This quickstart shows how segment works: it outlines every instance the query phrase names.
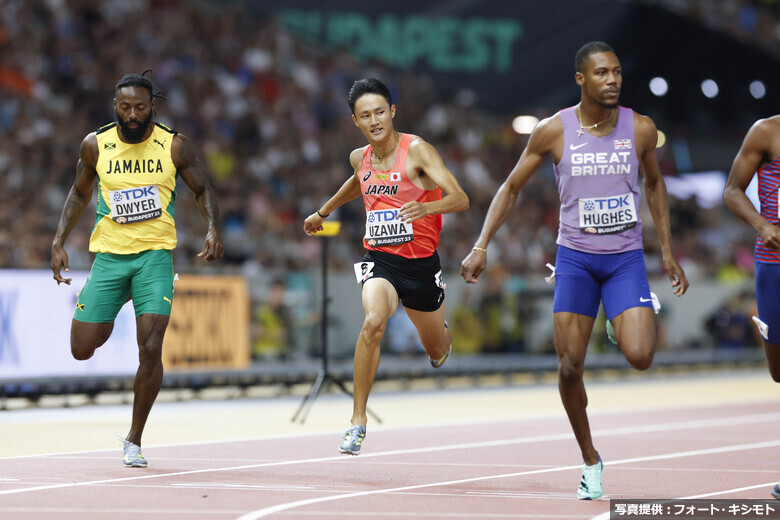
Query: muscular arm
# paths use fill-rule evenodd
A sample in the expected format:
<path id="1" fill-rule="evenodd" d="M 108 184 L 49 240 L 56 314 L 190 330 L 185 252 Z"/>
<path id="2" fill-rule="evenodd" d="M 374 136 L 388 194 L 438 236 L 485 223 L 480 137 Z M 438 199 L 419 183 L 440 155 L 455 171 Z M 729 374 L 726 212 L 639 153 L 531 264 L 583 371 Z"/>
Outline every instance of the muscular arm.
<path id="1" fill-rule="evenodd" d="M 400 209 L 399 214 L 402 219 L 409 223 L 429 215 L 452 213 L 466 210 L 469 206 L 469 199 L 455 177 L 445 165 L 439 154 L 432 145 L 420 139 L 413 142 L 409 150 L 407 166 L 421 171 L 437 185 L 447 195 L 439 200 L 422 203 L 415 201 L 406 202 Z"/>
<path id="2" fill-rule="evenodd" d="M 348 202 L 356 198 L 361 196 L 360 182 L 357 176 L 362 153 L 362 149 L 356 149 L 350 155 L 350 162 L 353 169 L 353 174 L 345 181 L 341 187 L 319 210 L 322 214 L 326 216 Z M 322 223 L 325 219 L 315 212 L 305 219 L 303 228 L 306 235 L 312 235 L 323 229 Z"/>
<path id="3" fill-rule="evenodd" d="M 648 117 L 635 114 L 635 135 L 637 140 L 640 168 L 644 177 L 645 194 L 661 247 L 663 265 L 670 279 L 676 295 L 680 296 L 685 293 L 689 285 L 685 274 L 672 254 L 669 212 L 666 187 L 658 163 L 656 154 L 657 136 L 657 129 L 652 120 Z"/>
<path id="4" fill-rule="evenodd" d="M 62 269 L 69 272 L 68 257 L 64 249 L 64 245 L 67 238 L 80 219 L 91 199 L 92 193 L 97 180 L 97 174 L 96 167 L 98 155 L 97 140 L 95 134 L 91 132 L 82 142 L 79 151 L 79 157 L 76 169 L 76 178 L 65 202 L 52 245 L 52 255 L 51 266 L 54 278 L 58 284 L 63 283 L 70 284 L 71 279 L 62 277 L 61 273 Z"/>
<path id="5" fill-rule="evenodd" d="M 746 223 L 750 225 L 761 235 L 762 241 L 767 247 L 773 250 L 780 250 L 780 228 L 768 221 L 757 211 L 745 192 L 754 175 L 770 152 L 769 147 L 774 132 L 780 131 L 780 119 L 775 121 L 764 119 L 756 122 L 748 132 L 735 159 L 724 189 L 723 198 L 725 203 L 732 213 Z"/>
<path id="6" fill-rule="evenodd" d="M 562 128 L 559 117 L 556 115 L 539 123 L 530 136 L 528 144 L 515 166 L 498 190 L 491 203 L 480 234 L 475 244 L 475 248 L 487 249 L 489 243 L 508 216 L 517 201 L 520 191 L 530 178 L 538 171 L 547 155 L 551 154 L 562 138 Z M 476 283 L 480 274 L 486 267 L 486 251 L 472 250 L 462 263 L 461 270 L 461 275 L 467 283 Z"/>
<path id="7" fill-rule="evenodd" d="M 182 179 L 192 192 L 198 209 L 208 228 L 202 251 L 197 255 L 207 261 L 217 260 L 222 257 L 224 249 L 219 228 L 219 211 L 216 196 L 209 176 L 198 160 L 191 140 L 182 134 L 178 134 L 173 138 L 172 153 L 172 159 Z"/>

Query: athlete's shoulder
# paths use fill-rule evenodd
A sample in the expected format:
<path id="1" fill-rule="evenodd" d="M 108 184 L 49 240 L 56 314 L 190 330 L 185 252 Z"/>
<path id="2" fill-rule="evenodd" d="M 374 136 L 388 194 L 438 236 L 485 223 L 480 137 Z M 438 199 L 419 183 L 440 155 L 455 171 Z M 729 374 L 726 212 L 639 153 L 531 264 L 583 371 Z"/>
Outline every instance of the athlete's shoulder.
<path id="1" fill-rule="evenodd" d="M 774 150 L 780 149 L 780 115 L 777 115 L 756 120 L 747 133 L 744 141 L 746 145 L 764 153 Z M 774 151 L 772 155 L 778 154 Z"/>
<path id="2" fill-rule="evenodd" d="M 417 154 L 423 153 L 427 153 L 435 150 L 435 148 L 421 137 L 417 135 L 411 134 L 406 134 L 410 139 L 408 147 L 409 154 L 413 156 L 417 156 Z"/>
<path id="3" fill-rule="evenodd" d="M 100 132 L 94 131 L 89 133 L 83 138 L 82 142 L 82 146 L 85 144 L 93 144 L 97 145 L 97 134 Z"/>
<path id="4" fill-rule="evenodd" d="M 633 116 L 633 122 L 635 138 L 640 139 L 646 138 L 649 139 L 648 143 L 655 147 L 658 137 L 657 128 L 653 119 L 649 116 L 644 115 L 630 109 Z"/>
<path id="5" fill-rule="evenodd" d="M 370 145 L 365 145 L 365 146 L 357 148 L 352 151 L 349 156 L 350 163 L 355 171 L 359 170 L 363 157 Z"/>
<path id="6" fill-rule="evenodd" d="M 650 116 L 644 115 L 630 108 L 621 106 L 620 109 L 622 111 L 627 111 L 632 116 L 635 127 L 651 127 L 655 130 L 655 124 L 653 120 Z"/>
<path id="7" fill-rule="evenodd" d="M 539 121 L 532 131 L 532 134 L 536 134 L 540 136 L 550 136 L 556 134 L 560 134 L 563 132 L 562 111 L 559 111 L 552 115 Z"/>
<path id="8" fill-rule="evenodd" d="M 99 132 L 95 131 L 88 134 L 83 139 L 79 149 L 79 158 L 82 163 L 88 166 L 95 166 L 97 163 L 97 159 L 99 154 L 97 134 Z"/>
<path id="9" fill-rule="evenodd" d="M 401 134 L 409 137 L 410 147 L 413 145 L 420 143 L 424 143 L 426 142 L 422 137 L 418 136 L 419 135 L 404 133 L 406 134 Z"/>
<path id="10" fill-rule="evenodd" d="M 88 146 L 93 146 L 97 149 L 98 141 L 98 135 L 104 132 L 100 131 L 105 127 L 101 127 L 101 128 L 89 133 L 83 138 L 81 146 L 90 145 Z"/>
<path id="11" fill-rule="evenodd" d="M 764 118 L 759 119 L 753 124 L 780 125 L 780 114 L 776 115 L 775 115 Z"/>
<path id="12" fill-rule="evenodd" d="M 185 143 L 188 145 L 193 146 L 191 140 L 187 135 L 177 132 L 173 131 L 175 132 L 172 132 L 173 140 L 174 143 Z"/>
<path id="13" fill-rule="evenodd" d="M 554 150 L 562 138 L 563 134 L 563 123 L 561 117 L 561 110 L 552 115 L 539 121 L 532 131 L 529 138 L 528 147 L 531 152 L 544 154 L 549 153 Z"/>
<path id="14" fill-rule="evenodd" d="M 763 119 L 768 122 L 767 123 L 775 125 L 780 125 L 780 114 Z"/>
<path id="15" fill-rule="evenodd" d="M 780 115 L 776 115 L 770 117 L 759 119 L 753 123 L 750 130 L 754 130 L 769 132 L 774 134 L 780 131 Z"/>
<path id="16" fill-rule="evenodd" d="M 170 148 L 171 157 L 177 168 L 184 166 L 194 165 L 197 161 L 197 155 L 194 144 L 190 138 L 183 134 L 177 132 L 172 134 L 172 142 Z"/>

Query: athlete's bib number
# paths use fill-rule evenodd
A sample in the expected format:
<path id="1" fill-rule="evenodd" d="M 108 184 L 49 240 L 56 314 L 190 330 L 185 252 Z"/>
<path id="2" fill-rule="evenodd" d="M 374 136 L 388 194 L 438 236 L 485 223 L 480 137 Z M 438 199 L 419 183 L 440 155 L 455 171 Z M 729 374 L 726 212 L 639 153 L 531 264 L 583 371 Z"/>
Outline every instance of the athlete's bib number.
<path id="1" fill-rule="evenodd" d="M 368 245 L 373 247 L 402 244 L 414 240 L 414 235 L 412 223 L 405 223 L 400 220 L 399 215 L 399 209 L 388 209 L 368 211 L 367 214 L 365 240 Z"/>
<path id="2" fill-rule="evenodd" d="M 145 186 L 120 190 L 109 190 L 109 199 L 111 210 L 113 220 L 120 224 L 126 224 L 144 221 L 159 218 L 162 212 L 161 202 L 160 198 L 158 185 Z"/>
<path id="3" fill-rule="evenodd" d="M 579 199 L 579 217 L 580 229 L 585 232 L 595 234 L 610 234 L 620 232 L 635 226 L 638 220 L 632 192 L 608 197 L 584 198 Z"/>

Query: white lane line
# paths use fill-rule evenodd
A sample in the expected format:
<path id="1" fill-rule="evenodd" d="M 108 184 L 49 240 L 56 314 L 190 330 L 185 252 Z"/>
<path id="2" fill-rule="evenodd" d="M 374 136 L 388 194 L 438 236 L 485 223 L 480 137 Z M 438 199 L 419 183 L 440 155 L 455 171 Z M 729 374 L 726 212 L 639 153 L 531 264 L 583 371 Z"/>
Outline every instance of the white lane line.
<path id="1" fill-rule="evenodd" d="M 762 488 L 765 488 L 770 491 L 772 487 L 778 483 L 775 479 L 774 481 L 767 483 L 750 486 L 746 487 L 736 488 L 692 496 L 682 497 L 681 500 L 697 499 L 737 492 L 745 491 Z M 768 491 L 766 500 L 772 500 L 771 496 Z"/>
<path id="2" fill-rule="evenodd" d="M 80 514 L 85 518 L 99 514 L 112 518 L 127 513 L 127 509 L 64 508 L 0 507 L 0 513 L 26 513 L 25 518 L 33 518 L 33 515 L 45 513 L 60 515 L 69 513 Z M 141 519 L 145 514 L 158 519 L 166 515 L 174 515 L 178 518 L 185 514 L 189 518 L 200 517 L 209 518 L 221 515 L 241 514 L 237 510 L 221 509 L 203 510 L 169 509 L 165 510 L 134 508 L 133 513 Z M 562 514 L 480 513 L 479 518 L 483 519 L 510 520 L 524 519 L 541 520 L 582 520 L 583 516 L 574 514 Z M 473 513 L 449 513 L 383 512 L 383 517 L 405 519 L 434 518 L 438 520 L 442 518 L 470 520 L 474 518 Z M 320 519 L 324 517 L 353 518 L 371 518 L 372 511 L 335 511 L 331 512 L 307 512 L 301 513 L 296 516 L 308 516 Z"/>
<path id="3" fill-rule="evenodd" d="M 349 460 L 343 455 L 337 456 L 252 464 L 165 473 L 81 482 L 74 482 L 10 489 L 0 491 L 0 496 L 5 495 L 72 487 L 96 485 L 189 475 L 253 469 L 300 464 L 341 461 Z M 777 422 L 780 418 L 780 413 L 766 413 L 741 416 L 678 422 L 599 430 L 592 432 L 593 437 L 599 437 L 665 431 L 673 431 L 769 422 Z M 542 435 L 520 438 L 457 444 L 361 454 L 361 459 L 378 457 L 443 451 L 486 448 L 574 439 L 573 433 L 551 435 Z M 127 471 L 144 471 L 139 469 L 128 469 Z M 540 470 L 545 472 L 550 470 Z"/>
<path id="4" fill-rule="evenodd" d="M 279 512 L 295 508 L 332 501 L 361 497 L 371 495 L 387 494 L 432 487 L 447 486 L 491 480 L 581 469 L 581 465 L 576 465 L 513 473 L 469 478 L 442 482 L 438 482 L 393 488 L 372 490 L 314 498 L 279 504 L 250 512 L 237 518 L 236 520 L 257 520 Z M 626 459 L 622 459 L 606 462 L 610 466 L 645 461 L 661 460 L 718 453 L 758 449 L 780 446 L 780 440 L 720 447 L 716 448 L 686 451 Z"/>
<path id="5" fill-rule="evenodd" d="M 582 514 L 544 514 L 534 513 L 526 514 L 517 512 L 509 513 L 494 513 L 478 512 L 478 518 L 486 520 L 491 519 L 500 519 L 515 520 L 521 519 L 542 520 L 584 520 Z M 393 518 L 404 519 L 409 518 L 415 520 L 430 518 L 440 520 L 444 518 L 454 520 L 474 520 L 474 512 L 453 512 L 449 513 L 433 512 L 413 512 L 381 511 L 382 518 Z M 305 516 L 314 517 L 320 520 L 325 517 L 332 517 L 347 518 L 354 517 L 362 519 L 372 518 L 376 511 L 313 511 L 311 512 L 296 512 L 296 518 Z"/>
<path id="6" fill-rule="evenodd" d="M 135 476 L 131 477 L 108 479 L 91 481 L 44 485 L 26 488 L 13 489 L 0 491 L 0 495 L 18 494 L 28 492 L 74 487 L 97 485 L 144 480 L 158 478 L 162 478 L 209 473 L 214 473 L 228 471 L 235 471 L 287 465 L 312 463 L 336 461 L 340 461 L 344 460 L 344 455 L 330 457 L 306 459 L 247 465 L 184 471 Z M 144 471 L 139 469 L 128 469 L 125 471 L 134 472 Z"/>
<path id="7" fill-rule="evenodd" d="M 61 518 L 61 515 L 70 513 L 75 514 L 81 514 L 80 518 L 96 518 L 95 515 L 101 514 L 100 518 L 116 518 L 128 513 L 128 508 L 102 508 L 86 507 L 82 508 L 72 507 L 59 507 L 55 508 L 49 507 L 0 507 L 0 513 L 26 513 L 25 518 L 40 518 L 42 514 L 57 515 L 50 518 Z M 143 508 L 134 503 L 132 513 L 135 518 L 159 518 L 163 515 L 187 515 L 187 518 L 192 518 L 198 515 L 205 517 L 212 517 L 218 515 L 226 515 L 241 514 L 239 509 L 175 509 Z"/>

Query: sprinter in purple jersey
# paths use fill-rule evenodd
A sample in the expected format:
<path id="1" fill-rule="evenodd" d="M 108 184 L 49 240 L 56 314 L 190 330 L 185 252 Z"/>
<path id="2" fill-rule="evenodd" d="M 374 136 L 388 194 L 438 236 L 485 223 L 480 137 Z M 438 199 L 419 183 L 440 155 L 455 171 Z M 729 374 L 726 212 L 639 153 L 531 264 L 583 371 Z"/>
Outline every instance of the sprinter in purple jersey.
<path id="1" fill-rule="evenodd" d="M 758 316 L 753 319 L 760 332 L 770 373 L 775 382 L 780 382 L 780 210 L 778 202 L 780 191 L 780 114 L 772 117 L 756 121 L 748 132 L 735 159 L 723 193 L 724 202 L 735 215 L 754 228 L 758 233 L 755 249 L 756 273 L 756 289 Z M 758 175 L 758 192 L 760 203 L 760 214 L 745 193 L 756 171 Z M 780 481 L 771 492 L 775 498 L 780 499 Z"/>
<path id="2" fill-rule="evenodd" d="M 585 354 L 601 301 L 614 327 L 619 346 L 630 365 L 643 371 L 651 365 L 657 343 L 650 291 L 644 263 L 641 227 L 638 211 L 640 190 L 638 172 L 642 172 L 646 196 L 662 250 L 663 264 L 676 295 L 681 296 L 689 288 L 686 276 L 671 252 L 669 214 L 666 189 L 656 158 L 657 130 L 652 120 L 618 104 L 622 80 L 620 63 L 613 49 L 603 42 L 590 42 L 577 51 L 575 81 L 581 88 L 581 102 L 577 105 L 563 110 L 537 124 L 518 162 L 494 197 L 479 236 L 471 252 L 462 262 L 461 273 L 467 283 L 475 283 L 486 266 L 488 244 L 511 211 L 523 186 L 549 156 L 553 158 L 561 205 L 555 278 L 554 315 L 554 338 L 559 360 L 559 391 L 584 460 L 582 479 L 576 495 L 581 499 L 599 499 L 602 495 L 603 463 L 593 444 L 586 410 L 587 398 L 583 382 Z"/>

